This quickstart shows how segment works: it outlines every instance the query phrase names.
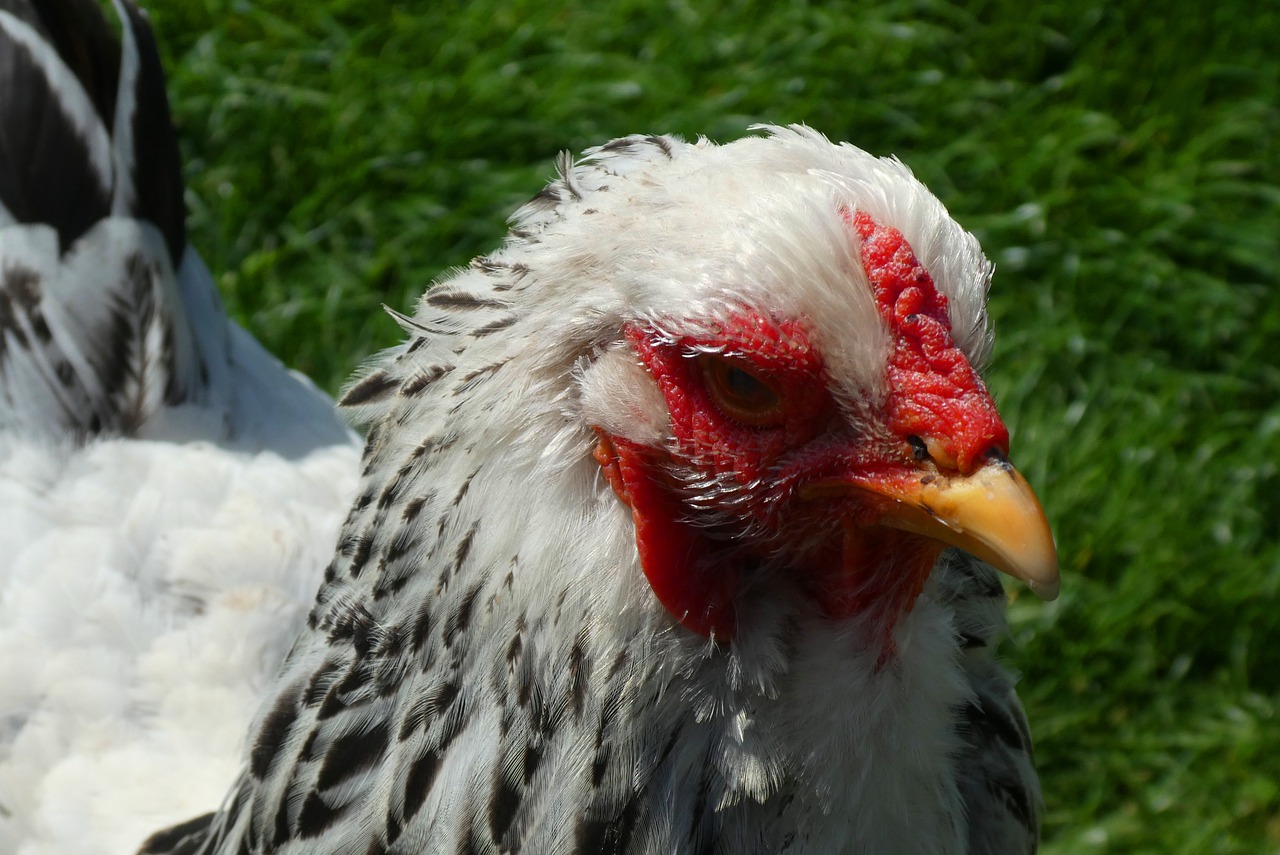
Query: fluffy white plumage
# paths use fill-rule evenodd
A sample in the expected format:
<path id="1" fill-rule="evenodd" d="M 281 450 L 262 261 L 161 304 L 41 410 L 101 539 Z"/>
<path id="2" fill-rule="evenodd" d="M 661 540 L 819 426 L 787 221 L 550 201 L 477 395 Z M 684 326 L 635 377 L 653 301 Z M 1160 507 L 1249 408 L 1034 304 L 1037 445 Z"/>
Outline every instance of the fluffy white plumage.
<path id="1" fill-rule="evenodd" d="M 95 1 L 71 0 L 0 10 L 0 377 L 0 851 L 9 855 L 124 855 L 159 826 L 180 821 L 218 801 L 237 768 L 248 720 L 302 624 L 356 481 L 359 444 L 322 392 L 285 368 L 224 315 L 212 279 L 183 234 L 182 188 L 158 63 L 146 21 L 129 2 L 115 5 L 123 26 L 123 47 L 115 46 Z M 121 67 L 113 105 L 94 101 L 83 81 L 102 78 L 114 55 Z M 72 59 L 58 54 L 52 32 L 87 47 Z"/>

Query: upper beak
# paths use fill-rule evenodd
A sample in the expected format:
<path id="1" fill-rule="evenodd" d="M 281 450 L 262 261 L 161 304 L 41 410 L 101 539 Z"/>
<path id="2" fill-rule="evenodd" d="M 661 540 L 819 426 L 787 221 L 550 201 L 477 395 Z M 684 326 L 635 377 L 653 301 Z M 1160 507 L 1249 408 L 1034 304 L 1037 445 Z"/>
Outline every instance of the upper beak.
<path id="1" fill-rule="evenodd" d="M 803 488 L 802 493 L 830 495 L 837 490 L 870 493 L 879 500 L 874 503 L 881 509 L 878 524 L 909 531 L 960 548 L 1024 583 L 1043 600 L 1054 600 L 1060 591 L 1057 554 L 1049 524 L 1034 493 L 1019 472 L 1003 458 L 994 458 L 969 475 L 936 471 L 931 467 L 923 468 L 909 478 L 826 481 Z"/>

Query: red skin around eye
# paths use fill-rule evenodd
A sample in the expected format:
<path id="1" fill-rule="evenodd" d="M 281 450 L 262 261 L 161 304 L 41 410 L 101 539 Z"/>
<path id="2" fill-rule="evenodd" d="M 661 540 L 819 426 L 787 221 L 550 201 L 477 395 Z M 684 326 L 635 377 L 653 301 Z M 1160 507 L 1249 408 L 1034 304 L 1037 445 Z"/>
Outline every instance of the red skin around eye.
<path id="1" fill-rule="evenodd" d="M 716 473 L 732 473 L 743 483 L 755 480 L 782 453 L 813 438 L 820 429 L 824 410 L 835 410 L 825 387 L 823 364 L 802 326 L 794 322 L 778 323 L 753 313 L 741 313 L 723 322 L 717 332 L 670 341 L 630 325 L 626 337 L 657 382 L 667 402 L 673 434 L 680 452 L 703 463 Z M 716 407 L 701 377 L 695 354 L 705 351 L 740 361 L 744 368 L 767 380 L 780 394 L 785 415 L 777 425 L 748 426 L 728 418 Z"/>

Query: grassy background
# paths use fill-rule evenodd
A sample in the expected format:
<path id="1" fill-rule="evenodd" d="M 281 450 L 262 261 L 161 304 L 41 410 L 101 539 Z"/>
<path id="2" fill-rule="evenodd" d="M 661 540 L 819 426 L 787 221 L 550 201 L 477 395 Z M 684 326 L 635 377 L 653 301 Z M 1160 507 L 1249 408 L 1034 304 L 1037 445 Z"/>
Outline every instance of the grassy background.
<path id="1" fill-rule="evenodd" d="M 1016 598 L 1011 659 L 1021 668 L 1046 791 L 1047 853 L 1280 853 L 1280 474 L 1280 3 L 1229 0 L 1216 4 L 1105 3 L 1092 0 L 811 4 L 783 0 L 593 4 L 590 10 L 562 1 L 444 3 L 149 0 L 167 62 L 187 163 L 193 240 L 219 278 L 233 313 L 276 353 L 333 391 L 363 358 L 398 338 L 380 303 L 404 310 L 437 273 L 495 245 L 506 214 L 550 177 L 552 156 L 637 130 L 734 138 L 752 121 L 802 122 L 876 152 L 899 154 L 981 240 L 999 267 L 992 302 L 999 337 L 990 383 L 1014 434 L 1014 457 L 1039 492 L 1055 525 L 1064 564 L 1064 596 L 1052 605 Z"/>

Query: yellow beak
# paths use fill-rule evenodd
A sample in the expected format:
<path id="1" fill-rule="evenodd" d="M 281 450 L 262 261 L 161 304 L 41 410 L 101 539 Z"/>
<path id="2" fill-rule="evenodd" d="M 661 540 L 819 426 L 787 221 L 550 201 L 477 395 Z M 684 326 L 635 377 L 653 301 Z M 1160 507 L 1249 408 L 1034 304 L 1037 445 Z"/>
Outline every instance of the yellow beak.
<path id="1" fill-rule="evenodd" d="M 878 524 L 915 533 L 961 549 L 1022 582 L 1045 601 L 1055 599 L 1059 592 L 1058 558 L 1050 527 L 1036 496 L 1020 473 L 1008 461 L 992 460 L 970 474 L 946 473 L 927 464 L 907 479 L 855 479 L 821 482 L 802 489 L 802 497 L 811 498 L 856 490 L 871 494 L 880 510 Z"/>

